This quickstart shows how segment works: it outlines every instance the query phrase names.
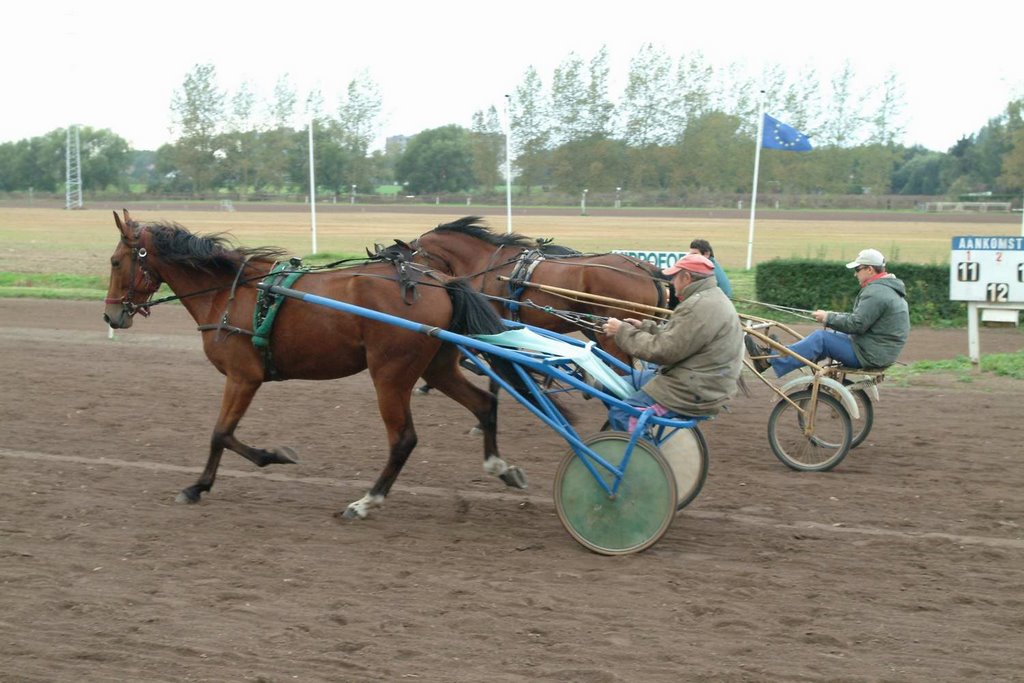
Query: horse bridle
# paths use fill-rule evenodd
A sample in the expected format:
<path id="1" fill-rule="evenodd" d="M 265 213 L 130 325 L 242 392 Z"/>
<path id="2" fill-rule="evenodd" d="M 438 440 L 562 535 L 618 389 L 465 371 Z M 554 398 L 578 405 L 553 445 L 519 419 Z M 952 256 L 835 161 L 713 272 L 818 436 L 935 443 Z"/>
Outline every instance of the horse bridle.
<path id="1" fill-rule="evenodd" d="M 121 304 L 130 316 L 140 313 L 145 317 L 150 316 L 149 303 L 151 298 L 159 289 L 163 281 L 159 276 L 147 267 L 146 260 L 149 251 L 142 245 L 143 230 L 139 229 L 134 240 L 130 241 L 124 237 L 120 241 L 131 250 L 132 264 L 129 279 L 130 283 L 128 289 L 121 298 L 105 298 L 104 304 Z M 143 297 L 143 302 L 137 304 L 132 300 L 137 296 Z"/>
<path id="2" fill-rule="evenodd" d="M 427 251 L 419 246 L 419 238 L 410 241 L 407 246 L 412 250 L 408 258 L 409 260 L 418 255 L 422 256 L 427 261 L 428 266 L 432 260 L 440 262 L 443 267 L 441 271 L 448 275 L 455 275 L 452 266 L 443 258 Z"/>

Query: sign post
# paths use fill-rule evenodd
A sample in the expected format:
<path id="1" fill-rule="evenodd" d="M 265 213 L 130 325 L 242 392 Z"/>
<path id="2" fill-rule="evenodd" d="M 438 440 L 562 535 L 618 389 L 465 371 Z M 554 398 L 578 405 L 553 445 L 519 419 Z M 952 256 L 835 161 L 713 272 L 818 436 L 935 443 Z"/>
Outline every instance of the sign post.
<path id="1" fill-rule="evenodd" d="M 980 362 L 979 325 L 977 320 L 981 309 L 1012 311 L 1016 312 L 1024 309 L 1024 237 L 1000 236 L 954 236 L 952 240 L 952 249 L 950 263 L 950 299 L 954 301 L 966 301 L 968 305 L 968 347 L 971 364 L 977 367 Z"/>

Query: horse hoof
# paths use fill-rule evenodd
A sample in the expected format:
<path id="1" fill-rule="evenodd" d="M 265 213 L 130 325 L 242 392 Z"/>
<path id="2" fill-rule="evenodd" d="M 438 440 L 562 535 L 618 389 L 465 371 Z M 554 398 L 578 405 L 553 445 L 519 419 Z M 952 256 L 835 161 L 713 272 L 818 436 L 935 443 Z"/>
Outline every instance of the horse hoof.
<path id="1" fill-rule="evenodd" d="M 517 466 L 510 466 L 503 474 L 499 475 L 500 479 L 508 486 L 520 489 L 524 489 L 528 488 L 527 478 L 524 471 Z"/>
<path id="2" fill-rule="evenodd" d="M 279 464 L 299 464 L 296 451 L 290 447 L 283 446 L 272 448 L 272 453 L 276 458 L 275 462 Z"/>
<path id="3" fill-rule="evenodd" d="M 429 395 L 430 388 L 428 387 L 422 386 L 415 389 L 413 393 L 419 396 L 425 396 Z"/>
<path id="4" fill-rule="evenodd" d="M 358 511 L 351 507 L 349 507 L 335 515 L 343 519 L 360 520 L 365 518 L 365 515 L 360 515 Z"/>
<path id="5" fill-rule="evenodd" d="M 199 494 L 190 489 L 186 489 L 179 492 L 174 501 L 179 504 L 195 504 L 199 502 L 200 498 Z"/>

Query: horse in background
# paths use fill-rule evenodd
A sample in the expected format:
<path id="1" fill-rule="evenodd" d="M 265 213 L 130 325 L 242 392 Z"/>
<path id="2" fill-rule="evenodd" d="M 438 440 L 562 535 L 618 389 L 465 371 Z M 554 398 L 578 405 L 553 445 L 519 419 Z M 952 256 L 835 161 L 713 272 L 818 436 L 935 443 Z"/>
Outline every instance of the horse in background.
<path id="1" fill-rule="evenodd" d="M 130 329 L 137 313 L 148 315 L 151 305 L 179 299 L 198 325 L 208 361 L 225 376 L 224 394 L 211 438 L 207 463 L 198 481 L 180 492 L 178 502 L 196 503 L 212 487 L 224 449 L 233 451 L 260 467 L 297 462 L 290 447 L 256 448 L 241 441 L 234 433 L 260 386 L 270 379 L 326 380 L 348 376 L 368 369 L 376 392 L 388 447 L 388 461 L 368 493 L 340 513 L 347 518 L 365 518 L 370 509 L 381 506 L 418 441 L 409 404 L 414 384 L 420 377 L 468 409 L 476 417 L 484 433 L 484 469 L 511 486 L 525 488 L 525 477 L 518 468 L 508 466 L 499 454 L 496 440 L 497 401 L 494 395 L 472 384 L 458 368 L 458 350 L 436 338 L 351 314 L 287 300 L 276 302 L 272 329 L 267 332 L 262 352 L 254 343 L 257 311 L 268 303 L 255 283 L 269 277 L 283 251 L 273 247 L 235 248 L 221 235 L 199 236 L 174 223 L 138 224 L 125 209 L 122 217 L 113 213 L 120 238 L 110 260 L 111 272 L 103 319 L 114 329 Z M 488 334 L 503 331 L 503 324 L 485 300 L 460 281 L 423 272 L 412 301 L 394 266 L 386 262 L 303 274 L 291 285 L 294 289 L 376 310 L 461 334 Z M 175 296 L 151 301 L 163 282 Z"/>
<path id="2" fill-rule="evenodd" d="M 407 244 L 417 261 L 449 275 L 466 278 L 476 290 L 490 297 L 501 316 L 560 333 L 579 331 L 588 321 L 609 317 L 644 317 L 644 314 L 610 304 L 572 298 L 553 292 L 528 287 L 534 284 L 574 291 L 647 306 L 666 308 L 670 295 L 668 282 L 657 267 L 646 261 L 611 253 L 583 254 L 559 245 L 514 233 L 496 234 L 481 223 L 482 217 L 470 216 L 435 227 Z M 629 357 L 616 346 L 612 337 L 594 331 L 595 324 L 584 332 L 613 356 L 627 362 Z"/>

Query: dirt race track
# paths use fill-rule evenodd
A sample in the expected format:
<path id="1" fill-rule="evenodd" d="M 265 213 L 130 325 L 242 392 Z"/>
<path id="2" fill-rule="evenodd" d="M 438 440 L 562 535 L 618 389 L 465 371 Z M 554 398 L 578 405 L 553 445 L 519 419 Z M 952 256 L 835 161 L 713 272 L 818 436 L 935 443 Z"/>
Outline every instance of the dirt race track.
<path id="1" fill-rule="evenodd" d="M 174 504 L 175 494 L 198 477 L 218 403 L 222 379 L 204 359 L 193 324 L 180 307 L 161 307 L 110 342 L 97 303 L 0 300 L 0 361 L 5 389 L 0 396 L 0 680 L 11 681 L 908 681 L 1024 681 L 1024 476 L 1020 383 L 988 376 L 966 383 L 931 375 L 905 386 L 885 384 L 870 438 L 830 474 L 791 472 L 772 456 L 765 433 L 772 397 L 761 385 L 704 428 L 713 460 L 705 490 L 650 551 L 625 557 L 599 557 L 576 544 L 558 522 L 549 488 L 565 443 L 515 403 L 502 404 L 500 439 L 506 459 L 525 468 L 532 483 L 527 493 L 512 492 L 482 473 L 479 440 L 466 434 L 472 418 L 441 395 L 414 399 L 420 442 L 385 507 L 365 522 L 341 522 L 332 514 L 362 495 L 383 464 L 383 432 L 366 375 L 330 382 L 287 382 L 264 387 L 238 432 L 249 444 L 295 446 L 302 464 L 263 471 L 227 453 L 216 486 L 198 507 Z M 914 330 L 904 361 L 965 354 L 966 332 Z M 1024 334 L 1014 329 L 982 330 L 983 353 L 1021 349 Z M 595 431 L 603 418 L 594 404 L 578 401 L 584 432 Z"/>

